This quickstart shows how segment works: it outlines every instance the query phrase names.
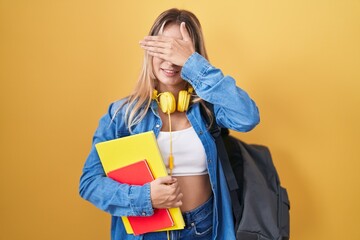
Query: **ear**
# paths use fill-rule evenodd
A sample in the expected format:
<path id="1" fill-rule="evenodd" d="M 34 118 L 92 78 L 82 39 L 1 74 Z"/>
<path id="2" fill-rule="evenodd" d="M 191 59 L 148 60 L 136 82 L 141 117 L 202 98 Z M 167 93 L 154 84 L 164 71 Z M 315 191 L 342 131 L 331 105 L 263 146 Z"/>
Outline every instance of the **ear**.
<path id="1" fill-rule="evenodd" d="M 189 33 L 186 28 L 185 22 L 181 22 L 180 26 L 180 30 L 182 37 L 184 41 L 191 41 L 191 37 L 190 37 Z"/>

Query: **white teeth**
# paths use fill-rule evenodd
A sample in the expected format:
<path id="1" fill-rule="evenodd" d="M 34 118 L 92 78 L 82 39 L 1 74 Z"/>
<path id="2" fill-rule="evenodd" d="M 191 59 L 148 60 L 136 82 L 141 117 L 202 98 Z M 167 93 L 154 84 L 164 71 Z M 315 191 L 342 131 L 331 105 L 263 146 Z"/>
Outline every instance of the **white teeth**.
<path id="1" fill-rule="evenodd" d="M 171 70 L 165 70 L 164 68 L 164 72 L 171 74 L 175 73 L 177 71 Z"/>

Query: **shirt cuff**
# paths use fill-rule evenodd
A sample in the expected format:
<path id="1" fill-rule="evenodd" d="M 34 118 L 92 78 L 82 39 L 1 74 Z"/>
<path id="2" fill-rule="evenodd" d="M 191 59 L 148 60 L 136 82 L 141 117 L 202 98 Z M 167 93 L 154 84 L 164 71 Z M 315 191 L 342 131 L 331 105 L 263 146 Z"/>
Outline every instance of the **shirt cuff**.
<path id="1" fill-rule="evenodd" d="M 181 77 L 185 80 L 189 82 L 192 86 L 196 88 L 199 83 L 200 85 L 200 81 L 198 81 L 207 71 L 211 66 L 210 64 L 203 56 L 196 52 L 194 52 L 187 60 L 183 66 L 181 72 Z"/>
<path id="2" fill-rule="evenodd" d="M 129 197 L 130 199 L 130 205 L 133 211 L 135 217 L 136 216 L 150 216 L 154 214 L 154 212 L 151 201 L 150 192 L 150 183 L 148 183 L 142 186 L 134 186 L 134 185 L 130 187 Z"/>

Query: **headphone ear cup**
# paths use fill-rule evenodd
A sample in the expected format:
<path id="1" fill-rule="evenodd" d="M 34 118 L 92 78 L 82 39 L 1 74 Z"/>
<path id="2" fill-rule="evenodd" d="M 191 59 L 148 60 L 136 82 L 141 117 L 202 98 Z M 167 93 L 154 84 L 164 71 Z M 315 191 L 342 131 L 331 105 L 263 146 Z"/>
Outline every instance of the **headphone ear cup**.
<path id="1" fill-rule="evenodd" d="M 158 91 L 155 89 L 153 89 L 152 94 L 152 98 L 150 99 L 155 100 L 157 101 Z"/>
<path id="2" fill-rule="evenodd" d="M 163 92 L 159 97 L 159 105 L 163 113 L 170 114 L 176 111 L 176 105 L 175 98 L 172 93 L 168 92 Z"/>
<path id="3" fill-rule="evenodd" d="M 191 94 L 187 91 L 185 90 L 183 90 L 179 92 L 178 96 L 178 100 L 177 109 L 179 112 L 183 112 L 187 111 L 190 101 Z"/>

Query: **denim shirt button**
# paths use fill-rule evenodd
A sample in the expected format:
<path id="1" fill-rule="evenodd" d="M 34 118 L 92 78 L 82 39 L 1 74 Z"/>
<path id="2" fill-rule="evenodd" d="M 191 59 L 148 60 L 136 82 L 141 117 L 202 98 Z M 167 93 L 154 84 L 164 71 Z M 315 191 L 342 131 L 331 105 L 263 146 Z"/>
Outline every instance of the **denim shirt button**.
<path id="1" fill-rule="evenodd" d="M 142 216 L 146 216 L 146 213 L 144 212 L 142 212 Z"/>
<path id="2" fill-rule="evenodd" d="M 203 133 L 203 131 L 199 131 L 199 135 L 202 135 Z"/>
<path id="3" fill-rule="evenodd" d="M 159 128 L 161 126 L 158 124 L 154 127 Z"/>

